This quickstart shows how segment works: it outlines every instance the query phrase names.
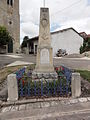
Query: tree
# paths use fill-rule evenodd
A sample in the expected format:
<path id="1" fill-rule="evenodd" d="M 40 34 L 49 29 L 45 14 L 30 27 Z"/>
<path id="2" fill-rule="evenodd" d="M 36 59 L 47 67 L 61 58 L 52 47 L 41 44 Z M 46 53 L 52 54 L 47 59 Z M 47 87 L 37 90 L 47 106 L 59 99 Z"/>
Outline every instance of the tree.
<path id="1" fill-rule="evenodd" d="M 27 40 L 29 40 L 29 37 L 27 36 L 26 35 L 23 39 L 23 41 L 21 45 L 21 48 L 26 47 L 27 47 Z"/>
<path id="2" fill-rule="evenodd" d="M 7 45 L 9 42 L 10 40 L 11 42 L 12 38 L 9 33 L 4 26 L 0 26 L 0 46 Z"/>
<path id="3" fill-rule="evenodd" d="M 90 51 L 90 38 L 86 38 L 88 39 L 84 40 L 83 44 L 80 48 L 80 54 L 84 53 L 82 52 Z"/>

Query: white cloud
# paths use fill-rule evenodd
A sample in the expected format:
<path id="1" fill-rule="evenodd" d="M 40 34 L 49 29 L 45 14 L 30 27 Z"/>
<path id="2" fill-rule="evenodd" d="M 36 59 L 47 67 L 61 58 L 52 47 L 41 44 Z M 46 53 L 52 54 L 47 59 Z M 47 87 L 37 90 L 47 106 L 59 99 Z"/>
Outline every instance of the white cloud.
<path id="1" fill-rule="evenodd" d="M 71 27 L 75 28 L 78 32 L 85 31 L 86 33 L 90 33 L 90 2 L 87 2 L 90 0 L 60 0 L 56 0 L 50 1 L 52 0 L 46 0 L 46 6 L 49 7 L 50 11 L 50 16 L 51 26 L 52 24 L 51 29 L 55 23 L 58 28 L 55 28 L 54 26 L 54 30 L 57 29 L 61 29 L 69 27 Z M 20 0 L 20 7 L 21 23 L 21 41 L 24 36 L 27 35 L 30 37 L 32 37 L 38 35 L 39 29 L 39 22 L 40 10 L 40 6 L 41 8 L 43 4 L 43 0 Z"/>
<path id="2" fill-rule="evenodd" d="M 56 31 L 59 30 L 67 28 L 72 27 L 79 32 L 82 32 L 83 31 L 87 33 L 88 35 L 90 32 L 90 18 L 84 18 L 86 19 L 82 19 L 69 21 L 66 22 L 61 25 L 63 27 L 56 29 Z"/>
<path id="3" fill-rule="evenodd" d="M 26 36 L 33 37 L 39 34 L 38 31 L 39 31 L 38 28 L 39 28 L 37 24 L 36 26 L 33 22 L 25 22 L 21 24 L 21 39 L 23 39 L 25 35 Z"/>
<path id="4" fill-rule="evenodd" d="M 30 37 L 32 34 L 37 34 L 38 26 L 34 24 L 31 22 L 24 23 L 22 24 L 22 29 L 25 34 L 28 34 Z M 34 33 L 35 32 L 35 33 Z M 30 35 L 31 34 L 31 35 Z"/>

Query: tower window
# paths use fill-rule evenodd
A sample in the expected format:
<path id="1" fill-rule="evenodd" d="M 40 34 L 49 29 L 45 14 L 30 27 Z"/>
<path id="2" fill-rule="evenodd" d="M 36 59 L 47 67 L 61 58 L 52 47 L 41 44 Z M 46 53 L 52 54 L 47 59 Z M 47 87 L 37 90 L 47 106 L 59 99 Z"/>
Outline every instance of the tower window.
<path id="1" fill-rule="evenodd" d="M 7 4 L 9 5 L 9 0 L 7 0 Z"/>
<path id="2" fill-rule="evenodd" d="M 7 0 L 7 4 L 13 6 L 13 0 Z"/>
<path id="3" fill-rule="evenodd" d="M 11 1 L 10 5 L 13 6 L 13 0 L 11 0 Z"/>
<path id="4" fill-rule="evenodd" d="M 12 21 L 9 21 L 10 26 L 12 23 Z"/>

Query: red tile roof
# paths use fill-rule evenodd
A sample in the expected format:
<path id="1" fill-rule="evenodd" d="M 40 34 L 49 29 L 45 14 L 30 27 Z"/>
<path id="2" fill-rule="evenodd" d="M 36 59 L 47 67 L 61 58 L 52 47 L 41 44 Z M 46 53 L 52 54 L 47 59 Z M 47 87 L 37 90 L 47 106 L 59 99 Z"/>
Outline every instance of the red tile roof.
<path id="1" fill-rule="evenodd" d="M 90 34 L 88 34 L 87 37 L 90 38 Z"/>

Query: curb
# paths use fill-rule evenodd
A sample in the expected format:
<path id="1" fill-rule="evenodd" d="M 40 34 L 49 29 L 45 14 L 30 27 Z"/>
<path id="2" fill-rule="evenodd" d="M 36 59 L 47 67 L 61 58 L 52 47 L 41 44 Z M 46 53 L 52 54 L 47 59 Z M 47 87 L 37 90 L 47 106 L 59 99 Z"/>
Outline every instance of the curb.
<path id="1" fill-rule="evenodd" d="M 32 103 L 33 105 L 33 103 L 44 102 L 56 101 L 60 101 L 61 103 L 69 105 L 67 104 L 74 104 L 79 103 L 90 102 L 90 97 L 82 98 L 84 97 L 80 98 L 64 98 L 58 97 L 56 98 L 49 98 L 37 99 L 33 99 L 21 100 L 13 102 L 10 101 L 6 102 L 0 102 L 0 106 L 2 107 L 6 107 L 14 105 L 19 105 Z"/>
<path id="2" fill-rule="evenodd" d="M 62 105 L 66 106 L 70 106 L 76 104 L 78 105 L 78 103 L 86 104 L 84 103 L 89 102 L 90 104 L 90 97 L 86 97 L 88 98 L 66 98 L 68 99 L 64 98 L 54 98 L 40 99 L 32 99 L 19 101 L 13 102 L 4 102 L 2 103 L 1 101 L 0 110 L 0 114 L 2 114 L 8 112 L 21 111 L 33 109 L 40 109 L 47 108 L 51 107 L 49 108 L 54 107 L 58 107 L 59 105 L 64 106 Z"/>

